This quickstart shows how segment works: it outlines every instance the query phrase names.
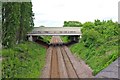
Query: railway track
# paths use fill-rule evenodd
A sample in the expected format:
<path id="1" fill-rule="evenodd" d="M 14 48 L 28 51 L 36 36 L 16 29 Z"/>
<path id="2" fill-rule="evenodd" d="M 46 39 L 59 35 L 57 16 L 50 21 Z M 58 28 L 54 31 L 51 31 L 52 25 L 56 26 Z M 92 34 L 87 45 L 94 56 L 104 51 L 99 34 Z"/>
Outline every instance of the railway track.
<path id="1" fill-rule="evenodd" d="M 92 71 L 81 59 L 80 61 L 75 57 L 73 56 L 68 48 L 69 47 L 64 46 L 66 45 L 60 46 L 53 46 L 51 45 L 48 49 L 47 51 L 46 64 L 43 70 L 41 78 L 68 78 L 66 79 L 73 78 L 93 78 Z M 59 36 L 53 36 L 51 40 L 52 45 L 53 44 L 62 43 L 62 41 Z"/>

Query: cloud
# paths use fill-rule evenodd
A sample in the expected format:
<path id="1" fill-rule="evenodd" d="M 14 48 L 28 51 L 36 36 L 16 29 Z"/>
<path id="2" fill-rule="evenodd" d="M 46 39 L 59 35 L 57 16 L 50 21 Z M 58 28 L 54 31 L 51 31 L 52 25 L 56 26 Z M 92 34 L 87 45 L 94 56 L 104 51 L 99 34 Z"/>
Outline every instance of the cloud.
<path id="1" fill-rule="evenodd" d="M 118 9 L 118 1 L 120 0 L 32 0 L 33 4 L 33 11 L 35 14 L 35 18 L 34 23 L 35 21 L 35 26 L 45 25 L 48 26 L 63 26 L 63 22 L 66 20 L 75 20 L 75 21 L 77 20 L 81 22 L 92 21 L 94 21 L 94 19 L 99 19 L 103 20 L 103 19 L 107 20 L 108 19 L 112 19 L 116 21 L 117 21 Z"/>

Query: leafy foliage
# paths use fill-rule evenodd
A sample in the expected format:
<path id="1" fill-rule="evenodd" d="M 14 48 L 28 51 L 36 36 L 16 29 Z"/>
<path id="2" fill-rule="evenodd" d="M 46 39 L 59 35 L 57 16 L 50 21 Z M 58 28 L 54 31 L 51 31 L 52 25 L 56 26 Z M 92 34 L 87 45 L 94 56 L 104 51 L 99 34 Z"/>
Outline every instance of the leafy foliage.
<path id="1" fill-rule="evenodd" d="M 82 25 L 82 23 L 77 21 L 64 21 L 64 25 L 62 26 L 69 27 L 81 27 Z"/>
<path id="2" fill-rule="evenodd" d="M 52 37 L 53 36 L 49 36 L 45 35 L 47 36 L 38 36 L 38 39 L 43 41 L 47 43 L 50 43 L 50 41 Z"/>
<path id="3" fill-rule="evenodd" d="M 46 51 L 45 48 L 44 48 L 39 45 L 35 43 L 29 42 L 26 42 L 22 43 L 18 45 L 17 44 L 14 48 L 4 49 L 2 51 L 3 55 L 2 53 L 3 58 L 2 65 L 2 77 L 5 78 L 39 78 L 40 75 L 43 67 L 45 63 L 45 55 Z"/>
<path id="4" fill-rule="evenodd" d="M 62 39 L 64 43 L 66 43 L 70 41 L 69 36 L 61 36 L 61 40 Z"/>
<path id="5" fill-rule="evenodd" d="M 17 3 L 3 3 L 2 16 L 2 31 L 3 35 L 2 33 L 2 39 L 3 43 L 1 43 L 5 46 L 9 46 L 7 47 L 13 46 L 16 42 L 16 34 L 15 36 L 16 32 L 17 27 L 18 28 L 19 23 L 20 11 L 19 13 L 20 7 L 21 6 Z"/>
<path id="6" fill-rule="evenodd" d="M 5 47 L 12 47 L 16 44 L 20 43 L 20 42 L 25 40 L 25 37 L 26 33 L 32 29 L 34 24 L 33 21 L 33 15 L 34 17 L 32 10 L 32 3 L 30 2 L 24 2 L 20 3 L 16 2 L 4 2 L 2 8 L 2 45 Z"/>
<path id="7" fill-rule="evenodd" d="M 76 55 L 84 60 L 85 60 L 85 61 L 93 70 L 94 75 L 101 71 L 102 70 L 115 60 L 116 60 L 119 55 L 118 54 L 118 31 L 120 26 L 117 25 L 120 25 L 116 22 L 111 21 L 113 20 L 104 21 L 100 21 L 101 20 L 98 20 L 98 19 L 93 22 L 86 22 L 82 24 L 82 28 L 81 28 L 82 33 L 82 37 L 80 41 L 80 43 L 73 45 L 70 47 L 71 51 L 76 54 Z M 65 23 L 65 27 L 66 26 L 71 26 L 71 24 L 67 24 L 67 25 Z M 73 25 L 75 25 L 73 21 L 72 24 Z"/>

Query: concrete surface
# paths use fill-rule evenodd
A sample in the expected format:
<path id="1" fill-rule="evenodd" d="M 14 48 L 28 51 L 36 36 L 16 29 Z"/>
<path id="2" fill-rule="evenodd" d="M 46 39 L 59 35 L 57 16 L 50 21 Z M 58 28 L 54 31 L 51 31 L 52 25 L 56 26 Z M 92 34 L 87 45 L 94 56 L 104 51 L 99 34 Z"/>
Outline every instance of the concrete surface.
<path id="1" fill-rule="evenodd" d="M 94 77 L 98 78 L 119 78 L 120 80 L 120 73 L 119 75 L 120 71 L 120 57 L 112 63 L 106 68 L 99 73 Z"/>

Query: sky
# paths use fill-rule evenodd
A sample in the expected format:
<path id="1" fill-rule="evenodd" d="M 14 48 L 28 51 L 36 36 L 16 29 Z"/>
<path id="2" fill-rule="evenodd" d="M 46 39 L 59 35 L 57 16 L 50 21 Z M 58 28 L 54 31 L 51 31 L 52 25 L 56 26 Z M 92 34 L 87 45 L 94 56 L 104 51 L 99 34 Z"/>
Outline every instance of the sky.
<path id="1" fill-rule="evenodd" d="M 104 20 L 108 20 L 112 19 L 114 21 L 118 21 L 118 4 L 119 0 L 32 0 L 33 8 L 33 13 L 35 14 L 34 18 L 35 16 L 34 23 L 35 23 L 35 27 L 38 27 L 42 25 L 46 27 L 62 27 L 64 23 L 64 21 L 79 21 L 83 23 L 89 21 L 93 22 L 96 19 Z"/>

